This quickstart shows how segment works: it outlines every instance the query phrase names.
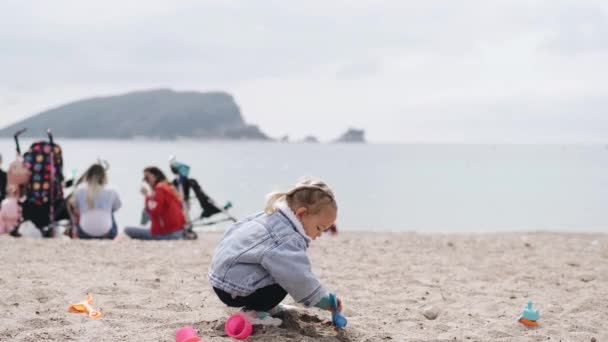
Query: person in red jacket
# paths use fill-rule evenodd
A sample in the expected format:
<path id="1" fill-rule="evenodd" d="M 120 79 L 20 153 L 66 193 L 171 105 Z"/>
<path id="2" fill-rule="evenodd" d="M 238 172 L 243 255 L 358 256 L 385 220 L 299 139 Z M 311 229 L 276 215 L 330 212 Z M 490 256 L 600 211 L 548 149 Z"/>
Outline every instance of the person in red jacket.
<path id="1" fill-rule="evenodd" d="M 145 198 L 145 208 L 150 218 L 151 224 L 150 229 L 144 228 L 127 227 L 124 231 L 126 235 L 134 239 L 153 240 L 171 240 L 184 238 L 184 229 L 186 222 L 182 208 L 182 202 L 180 197 L 174 187 L 170 184 L 162 171 L 156 167 L 148 167 L 144 169 L 144 180 L 152 190 L 150 190 L 146 187 L 142 187 L 142 193 Z"/>

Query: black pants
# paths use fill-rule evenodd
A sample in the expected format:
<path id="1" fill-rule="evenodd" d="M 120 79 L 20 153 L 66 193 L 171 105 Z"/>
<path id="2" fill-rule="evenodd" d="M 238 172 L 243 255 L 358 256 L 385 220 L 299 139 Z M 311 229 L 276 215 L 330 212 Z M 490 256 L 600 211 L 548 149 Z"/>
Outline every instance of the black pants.
<path id="1" fill-rule="evenodd" d="M 243 307 L 247 310 L 268 311 L 276 306 L 286 297 L 287 293 L 281 286 L 277 284 L 258 289 L 253 293 L 245 297 L 238 297 L 233 298 L 232 295 L 220 289 L 214 287 L 214 290 L 223 303 L 231 307 Z"/>

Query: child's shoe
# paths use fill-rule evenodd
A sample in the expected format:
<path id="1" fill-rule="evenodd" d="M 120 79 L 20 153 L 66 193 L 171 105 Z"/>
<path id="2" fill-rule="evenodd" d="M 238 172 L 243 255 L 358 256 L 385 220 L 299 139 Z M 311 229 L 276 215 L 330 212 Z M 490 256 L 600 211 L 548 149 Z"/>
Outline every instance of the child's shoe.
<path id="1" fill-rule="evenodd" d="M 279 326 L 283 323 L 281 319 L 272 317 L 269 312 L 261 311 L 250 310 L 246 311 L 247 310 L 242 310 L 242 314 L 247 318 L 252 325 Z"/>
<path id="2" fill-rule="evenodd" d="M 278 304 L 277 306 L 271 309 L 270 309 L 268 313 L 273 316 L 275 316 L 286 311 L 296 311 L 298 308 L 295 306 L 288 305 L 284 304 Z"/>

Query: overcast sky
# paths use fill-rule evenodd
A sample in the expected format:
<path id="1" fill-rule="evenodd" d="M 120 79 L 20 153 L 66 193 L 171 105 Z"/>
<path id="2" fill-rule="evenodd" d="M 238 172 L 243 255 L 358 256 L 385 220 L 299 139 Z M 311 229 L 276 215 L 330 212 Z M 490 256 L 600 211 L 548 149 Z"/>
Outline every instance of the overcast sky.
<path id="1" fill-rule="evenodd" d="M 379 0 L 233 1 L 127 1 L 123 0 L 83 1 L 45 1 L 1 0 L 0 5 L 0 127 L 46 109 L 81 98 L 155 88 L 172 88 L 176 90 L 226 90 L 236 98 L 246 121 L 257 124 L 272 137 L 287 134 L 296 139 L 311 133 L 328 140 L 351 126 L 366 129 L 368 139 L 375 142 L 494 142 L 527 143 L 608 142 L 608 1 L 560 0 L 383 1 Z"/>

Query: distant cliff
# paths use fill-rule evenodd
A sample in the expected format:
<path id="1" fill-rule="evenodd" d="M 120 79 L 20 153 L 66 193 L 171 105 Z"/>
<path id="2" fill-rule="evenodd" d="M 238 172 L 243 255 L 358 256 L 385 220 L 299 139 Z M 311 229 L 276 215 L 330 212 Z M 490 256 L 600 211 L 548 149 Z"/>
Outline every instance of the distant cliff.
<path id="1" fill-rule="evenodd" d="M 334 140 L 334 142 L 339 143 L 345 142 L 346 143 L 364 143 L 366 142 L 365 137 L 365 131 L 363 130 L 350 128 L 344 133 L 341 136 Z"/>
<path id="2" fill-rule="evenodd" d="M 28 129 L 26 136 L 44 136 L 47 128 L 51 128 L 54 134 L 59 137 L 82 138 L 101 138 L 124 139 L 136 137 L 144 137 L 164 139 L 183 137 L 209 139 L 245 139 L 266 140 L 270 139 L 256 126 L 245 124 L 239 108 L 231 95 L 223 92 L 178 92 L 166 89 L 161 90 L 141 91 L 116 96 L 100 97 L 81 100 L 48 110 L 6 127 L 0 131 L 0 136 L 9 136 L 19 129 L 24 127 Z"/>

